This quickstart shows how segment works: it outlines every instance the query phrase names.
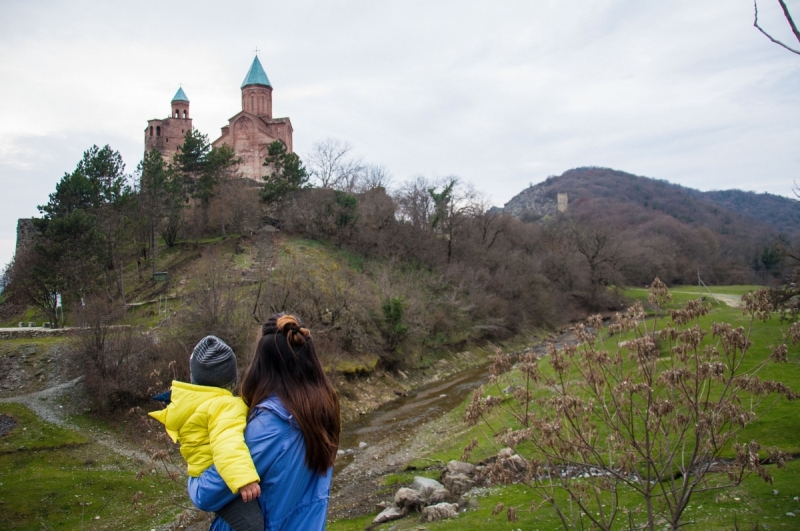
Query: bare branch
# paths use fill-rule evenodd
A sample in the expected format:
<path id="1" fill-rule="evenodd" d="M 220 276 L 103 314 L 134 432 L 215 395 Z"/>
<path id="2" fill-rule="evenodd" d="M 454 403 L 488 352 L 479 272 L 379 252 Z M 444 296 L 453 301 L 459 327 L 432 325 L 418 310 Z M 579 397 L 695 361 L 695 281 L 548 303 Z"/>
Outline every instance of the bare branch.
<path id="1" fill-rule="evenodd" d="M 793 53 L 800 55 L 800 50 L 795 49 L 774 38 L 761 27 L 758 22 L 758 11 L 757 0 L 754 0 L 754 9 L 755 13 L 754 18 L 754 27 L 760 31 L 764 35 L 772 42 L 780 46 Z M 784 0 L 778 0 L 781 5 L 785 16 L 790 25 L 795 36 L 800 43 L 800 32 L 797 28 L 785 3 Z"/>
<path id="2" fill-rule="evenodd" d="M 778 0 L 782 8 L 784 15 L 791 27 L 796 38 L 800 43 L 800 32 L 795 24 L 786 4 L 784 0 Z"/>

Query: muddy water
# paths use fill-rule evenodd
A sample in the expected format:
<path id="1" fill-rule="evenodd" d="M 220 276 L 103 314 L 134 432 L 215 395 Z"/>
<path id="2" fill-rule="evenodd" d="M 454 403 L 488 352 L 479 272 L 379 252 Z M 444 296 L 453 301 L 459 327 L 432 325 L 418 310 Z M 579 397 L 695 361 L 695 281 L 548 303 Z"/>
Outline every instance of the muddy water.
<path id="1" fill-rule="evenodd" d="M 344 424 L 340 441 L 340 449 L 358 451 L 359 443 L 363 442 L 370 446 L 382 445 L 389 438 L 393 444 L 402 443 L 412 436 L 418 426 L 455 408 L 477 387 L 488 380 L 488 365 L 484 365 L 459 372 L 447 378 L 426 385 L 404 396 L 385 404 L 374 411 Z M 337 457 L 335 474 L 347 467 L 353 460 L 353 454 Z"/>

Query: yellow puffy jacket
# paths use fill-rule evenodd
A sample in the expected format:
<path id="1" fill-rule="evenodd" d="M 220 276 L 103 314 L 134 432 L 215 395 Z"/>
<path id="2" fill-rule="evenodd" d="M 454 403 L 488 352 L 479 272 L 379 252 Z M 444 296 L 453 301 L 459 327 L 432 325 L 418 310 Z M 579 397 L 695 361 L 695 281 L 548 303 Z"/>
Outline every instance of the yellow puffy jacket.
<path id="1" fill-rule="evenodd" d="M 188 465 L 188 475 L 197 477 L 214 463 L 225 483 L 235 495 L 242 486 L 260 480 L 243 437 L 248 409 L 242 399 L 233 396 L 231 392 L 221 388 L 197 385 L 173 380 L 170 404 L 162 410 L 148 414 L 165 425 L 168 434 L 174 442 L 180 442 L 180 451 Z"/>

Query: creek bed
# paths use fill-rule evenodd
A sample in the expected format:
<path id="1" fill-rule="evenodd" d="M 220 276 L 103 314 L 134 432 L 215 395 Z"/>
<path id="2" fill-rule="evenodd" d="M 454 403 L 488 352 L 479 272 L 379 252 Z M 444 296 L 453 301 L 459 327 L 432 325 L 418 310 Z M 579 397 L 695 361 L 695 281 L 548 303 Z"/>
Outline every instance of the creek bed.
<path id="1" fill-rule="evenodd" d="M 420 425 L 457 407 L 477 387 L 488 380 L 488 364 L 458 372 L 448 377 L 425 385 L 411 392 L 406 396 L 400 397 L 385 404 L 373 411 L 344 424 L 340 440 L 340 448 L 345 451 L 353 450 L 337 458 L 334 477 L 351 464 L 359 450 L 359 444 L 363 442 L 370 446 L 380 445 L 389 439 L 393 445 L 404 442 L 412 436 Z"/>

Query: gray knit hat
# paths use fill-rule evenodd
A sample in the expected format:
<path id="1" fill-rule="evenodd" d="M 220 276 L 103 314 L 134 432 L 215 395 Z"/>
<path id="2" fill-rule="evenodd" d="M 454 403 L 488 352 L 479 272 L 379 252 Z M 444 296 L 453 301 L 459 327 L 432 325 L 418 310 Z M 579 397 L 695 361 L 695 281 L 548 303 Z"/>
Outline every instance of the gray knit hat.
<path id="1" fill-rule="evenodd" d="M 232 349 L 220 339 L 211 335 L 205 337 L 196 345 L 190 358 L 191 383 L 201 385 L 225 388 L 230 388 L 234 386 L 237 380 L 237 370 L 236 357 Z"/>

